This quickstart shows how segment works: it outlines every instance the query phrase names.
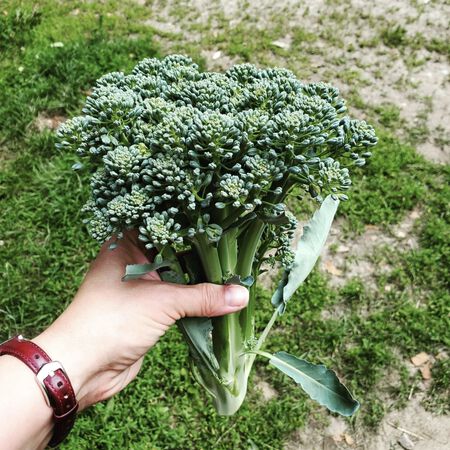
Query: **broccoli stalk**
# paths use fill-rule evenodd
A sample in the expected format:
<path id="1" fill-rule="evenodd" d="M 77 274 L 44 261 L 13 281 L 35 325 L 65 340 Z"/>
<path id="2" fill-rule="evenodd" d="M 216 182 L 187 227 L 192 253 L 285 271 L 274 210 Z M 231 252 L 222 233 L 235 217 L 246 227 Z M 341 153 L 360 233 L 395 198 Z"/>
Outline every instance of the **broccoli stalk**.
<path id="1" fill-rule="evenodd" d="M 239 408 L 245 397 L 248 377 L 250 356 L 246 352 L 254 341 L 254 318 L 253 314 L 255 299 L 255 283 L 250 287 L 249 304 L 243 311 L 212 319 L 213 331 L 212 338 L 214 354 L 219 364 L 219 383 L 214 376 L 211 380 L 214 386 L 211 390 L 215 395 L 213 399 L 216 409 L 220 414 L 227 415 L 234 414 Z M 248 238 L 242 246 L 237 251 L 237 241 L 235 236 L 223 235 L 219 242 L 217 252 L 218 265 L 221 269 L 221 277 L 225 274 L 235 274 L 244 279 L 250 276 L 256 278 L 253 268 L 254 257 L 259 243 L 264 224 L 256 221 L 245 234 Z M 211 260 L 209 249 L 204 252 L 203 247 L 199 247 L 198 253 L 204 267 L 210 264 Z M 217 274 L 211 274 L 208 270 L 207 281 L 217 283 Z"/>
<path id="2" fill-rule="evenodd" d="M 246 352 L 255 340 L 253 315 L 256 284 L 249 287 L 250 292 L 248 306 L 243 311 L 212 319 L 212 351 L 218 363 L 218 369 L 212 371 L 200 363 L 196 373 L 196 378 L 212 396 L 215 407 L 219 414 L 226 415 L 234 414 L 240 407 L 245 397 L 247 388 L 247 380 L 253 361 L 251 355 Z M 241 241 L 238 253 L 237 229 L 221 236 L 217 246 L 213 246 L 203 234 L 195 238 L 194 251 L 205 276 L 202 280 L 218 284 L 222 284 L 224 278 L 229 274 L 236 274 L 242 279 L 255 275 L 254 258 L 264 226 L 263 222 L 257 221 L 251 225 L 245 234 L 252 237 Z M 181 279 L 184 274 L 183 269 L 178 265 L 177 270 Z M 191 350 L 195 353 L 195 344 Z"/>
<path id="3" fill-rule="evenodd" d="M 237 411 L 245 398 L 249 373 L 257 355 L 269 358 L 270 363 L 295 380 L 308 394 L 333 411 L 350 416 L 359 406 L 332 371 L 282 352 L 271 355 L 260 349 L 278 315 L 284 312 L 289 299 L 314 266 L 325 240 L 339 201 L 346 200 L 350 184 L 350 169 L 364 165 L 376 140 L 373 128 L 363 121 L 354 120 L 345 115 L 346 107 L 336 88 L 323 83 L 303 84 L 288 70 L 278 68 L 262 70 L 248 64 L 234 66 L 224 74 L 203 72 L 187 57 L 172 55 L 161 60 L 145 59 L 136 66 L 130 75 L 111 73 L 98 80 L 80 115 L 60 126 L 58 148 L 76 152 L 91 169 L 91 197 L 83 208 L 89 233 L 101 243 L 112 238 L 111 250 L 119 244 L 125 230 L 136 229 L 144 246 L 157 252 L 152 264 L 127 266 L 124 281 L 157 269 L 163 280 L 180 283 L 239 283 L 251 289 L 248 306 L 240 312 L 217 318 L 184 318 L 177 323 L 190 348 L 195 377 L 211 396 L 218 413 L 229 415 Z M 263 262 L 273 265 L 278 262 L 284 269 L 282 280 L 272 299 L 274 314 L 261 336 L 255 337 L 256 284 Z M 312 197 L 320 205 L 294 252 L 290 246 L 297 223 L 284 202 L 294 195 L 302 202 Z"/>

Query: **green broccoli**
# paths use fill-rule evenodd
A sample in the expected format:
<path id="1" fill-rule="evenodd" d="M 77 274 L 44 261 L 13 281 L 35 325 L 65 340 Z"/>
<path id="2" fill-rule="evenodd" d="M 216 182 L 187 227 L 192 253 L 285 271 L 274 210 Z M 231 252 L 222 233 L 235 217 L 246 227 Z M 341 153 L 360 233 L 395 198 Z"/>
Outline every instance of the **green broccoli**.
<path id="1" fill-rule="evenodd" d="M 213 319 L 183 319 L 179 325 L 190 347 L 197 379 L 210 394 L 219 413 L 233 414 L 245 398 L 248 374 L 256 354 L 267 356 L 260 348 L 264 339 L 256 339 L 254 332 L 255 286 L 263 262 L 281 263 L 285 270 L 281 286 L 274 295 L 275 317 L 283 312 L 288 298 L 286 289 L 305 277 L 298 272 L 310 270 L 316 261 L 339 200 L 346 200 L 351 183 L 350 170 L 364 164 L 377 140 L 373 128 L 365 122 L 350 119 L 337 89 L 325 83 L 303 84 L 291 72 L 282 68 L 260 69 L 250 64 L 236 65 L 224 73 L 200 72 L 197 65 L 185 56 L 174 55 L 161 59 L 144 59 L 128 75 L 116 71 L 99 79 L 80 116 L 66 122 L 58 130 L 59 148 L 77 152 L 91 170 L 91 197 L 84 207 L 88 231 L 101 243 L 113 237 L 112 249 L 119 244 L 125 230 L 136 229 L 145 246 L 158 252 L 154 264 L 136 271 L 136 266 L 129 267 L 125 279 L 158 268 L 163 279 L 185 283 L 238 283 L 250 286 L 249 306 L 241 312 Z M 295 379 L 311 396 L 335 411 L 350 415 L 358 405 L 332 372 L 282 352 L 269 357 L 272 364 Z M 305 233 L 296 256 L 290 247 L 297 222 L 284 203 L 291 192 L 301 199 L 312 197 L 322 206 L 310 225 L 311 233 Z M 324 390 L 336 387 L 339 399 L 331 400 L 307 384 L 312 376 Z M 306 245 L 313 249 L 308 256 L 299 255 Z M 263 332 L 264 338 L 272 324 Z"/>

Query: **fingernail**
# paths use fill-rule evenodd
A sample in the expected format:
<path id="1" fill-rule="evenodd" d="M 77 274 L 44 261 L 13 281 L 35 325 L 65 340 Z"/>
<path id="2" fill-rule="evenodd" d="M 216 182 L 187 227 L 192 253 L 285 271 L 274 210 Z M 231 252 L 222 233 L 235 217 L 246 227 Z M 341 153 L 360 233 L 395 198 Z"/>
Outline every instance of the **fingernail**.
<path id="1" fill-rule="evenodd" d="M 243 307 L 247 305 L 248 301 L 249 294 L 247 289 L 241 286 L 235 285 L 227 285 L 225 292 L 225 301 L 228 306 L 233 307 Z"/>

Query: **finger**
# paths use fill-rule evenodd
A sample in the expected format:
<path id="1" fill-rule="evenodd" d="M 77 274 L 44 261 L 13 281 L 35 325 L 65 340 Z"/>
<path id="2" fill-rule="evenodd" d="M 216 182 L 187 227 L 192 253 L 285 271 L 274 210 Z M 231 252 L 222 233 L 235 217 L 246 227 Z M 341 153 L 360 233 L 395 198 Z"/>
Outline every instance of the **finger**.
<path id="1" fill-rule="evenodd" d="M 187 316 L 198 317 L 211 317 L 223 315 L 238 311 L 247 306 L 249 295 L 248 291 L 245 287 L 237 285 L 219 285 L 208 283 L 203 283 L 195 285 L 181 285 L 169 283 L 158 283 L 159 289 L 163 289 L 160 294 L 170 315 L 176 319 Z"/>

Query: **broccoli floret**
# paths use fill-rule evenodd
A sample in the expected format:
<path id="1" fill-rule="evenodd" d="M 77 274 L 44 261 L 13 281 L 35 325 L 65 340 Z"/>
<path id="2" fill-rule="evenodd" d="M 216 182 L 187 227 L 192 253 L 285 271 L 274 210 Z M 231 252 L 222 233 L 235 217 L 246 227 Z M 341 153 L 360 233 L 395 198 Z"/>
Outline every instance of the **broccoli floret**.
<path id="1" fill-rule="evenodd" d="M 196 223 L 205 212 L 217 220 L 220 215 L 235 216 L 237 221 L 244 213 L 257 212 L 269 204 L 281 203 L 293 186 L 299 186 L 304 192 L 320 201 L 329 193 L 345 200 L 351 183 L 349 170 L 354 166 L 362 166 L 369 155 L 366 149 L 377 143 L 373 128 L 363 121 L 354 120 L 344 115 L 346 109 L 337 89 L 324 83 L 305 84 L 299 81 L 292 72 L 281 68 L 261 69 L 249 64 L 234 66 L 225 73 L 202 73 L 188 57 L 173 55 L 162 59 L 146 59 L 139 63 L 129 76 L 119 72 L 106 75 L 98 81 L 83 110 L 84 115 L 74 118 L 59 129 L 60 148 L 75 150 L 79 155 L 90 158 L 92 166 L 98 169 L 91 182 L 92 196 L 89 210 L 92 216 L 90 229 L 95 238 L 108 237 L 112 229 L 134 225 L 149 230 L 149 209 L 159 221 L 169 209 L 175 207 L 178 212 L 173 219 L 188 236 L 191 223 Z M 150 240 L 158 239 L 149 232 L 141 234 Z M 145 209 L 138 206 L 145 195 Z M 153 243 L 161 244 L 166 239 L 159 239 Z M 286 235 L 280 228 L 280 236 Z"/>

